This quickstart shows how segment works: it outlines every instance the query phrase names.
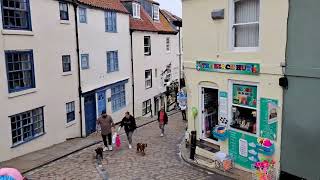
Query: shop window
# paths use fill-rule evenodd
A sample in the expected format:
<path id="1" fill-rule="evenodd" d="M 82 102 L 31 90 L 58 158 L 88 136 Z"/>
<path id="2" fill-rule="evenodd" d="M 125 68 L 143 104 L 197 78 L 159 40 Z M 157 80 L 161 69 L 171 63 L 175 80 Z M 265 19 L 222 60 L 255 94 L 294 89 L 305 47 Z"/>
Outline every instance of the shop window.
<path id="1" fill-rule="evenodd" d="M 233 128 L 254 134 L 256 134 L 257 116 L 257 86 L 245 85 L 237 84 L 233 84 L 232 87 L 232 93 L 233 97 L 232 102 L 232 121 L 230 125 Z"/>

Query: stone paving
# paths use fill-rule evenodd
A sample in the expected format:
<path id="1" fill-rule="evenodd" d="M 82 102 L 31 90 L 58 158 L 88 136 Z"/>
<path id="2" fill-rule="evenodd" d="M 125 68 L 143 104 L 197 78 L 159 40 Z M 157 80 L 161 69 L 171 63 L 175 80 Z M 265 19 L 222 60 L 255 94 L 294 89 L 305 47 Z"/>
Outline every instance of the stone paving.
<path id="1" fill-rule="evenodd" d="M 122 144 L 121 149 L 104 153 L 103 168 L 103 172 L 96 164 L 94 149 L 103 144 L 99 144 L 82 150 L 48 165 L 42 167 L 26 174 L 26 176 L 32 180 L 42 179 L 44 180 L 83 179 L 85 180 L 104 179 L 108 178 L 101 178 L 106 176 L 111 180 L 149 180 L 153 179 L 157 180 L 166 179 L 179 180 L 183 179 L 198 180 L 205 180 L 210 179 L 219 180 L 228 179 L 225 177 L 203 171 L 186 163 L 180 158 L 179 151 L 179 144 L 181 141 L 184 134 L 185 126 L 185 122 L 182 121 L 180 113 L 169 116 L 169 123 L 165 130 L 165 136 L 160 138 L 160 131 L 157 122 L 151 123 L 136 130 L 133 140 L 134 141 L 134 145 L 133 149 L 128 149 L 125 136 L 121 136 Z M 138 143 L 147 143 L 146 153 L 145 157 L 136 153 L 135 144 Z"/>

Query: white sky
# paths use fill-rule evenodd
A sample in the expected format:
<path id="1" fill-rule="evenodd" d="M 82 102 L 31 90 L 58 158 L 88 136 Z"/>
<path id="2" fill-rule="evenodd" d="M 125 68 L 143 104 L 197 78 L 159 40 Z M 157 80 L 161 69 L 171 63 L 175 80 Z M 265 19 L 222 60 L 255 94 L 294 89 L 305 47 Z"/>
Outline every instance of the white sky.
<path id="1" fill-rule="evenodd" d="M 180 17 L 182 17 L 182 4 L 181 0 L 154 0 L 160 3 L 160 7 L 161 9 L 165 9 Z"/>

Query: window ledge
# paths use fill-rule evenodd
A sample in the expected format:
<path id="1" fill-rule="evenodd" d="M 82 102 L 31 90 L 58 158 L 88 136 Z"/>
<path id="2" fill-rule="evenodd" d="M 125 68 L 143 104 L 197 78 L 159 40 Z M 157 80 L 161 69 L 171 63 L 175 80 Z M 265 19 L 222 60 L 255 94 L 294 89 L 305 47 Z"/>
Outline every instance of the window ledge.
<path id="1" fill-rule="evenodd" d="M 66 123 L 66 128 L 68 128 L 76 124 L 76 121 L 74 120 L 68 123 Z"/>
<path id="2" fill-rule="evenodd" d="M 21 30 L 3 30 L 0 32 L 4 35 L 17 35 L 30 36 L 34 36 L 34 32 L 33 31 Z"/>
<path id="3" fill-rule="evenodd" d="M 243 53 L 258 52 L 259 51 L 259 47 L 246 47 L 242 48 L 234 47 L 231 51 L 235 53 Z"/>
<path id="4" fill-rule="evenodd" d="M 64 72 L 63 71 L 62 76 L 69 76 L 73 74 L 72 72 Z"/>
<path id="5" fill-rule="evenodd" d="M 31 88 L 33 89 L 29 89 L 17 92 L 10 93 L 8 96 L 10 98 L 12 98 L 24 95 L 33 93 L 37 92 L 37 89 L 35 88 Z"/>
<path id="6" fill-rule="evenodd" d="M 27 140 L 17 144 L 11 146 L 11 148 L 15 148 L 22 145 L 34 140 L 41 137 L 45 135 L 46 133 L 45 132 L 41 134 L 31 138 Z"/>
<path id="7" fill-rule="evenodd" d="M 70 21 L 68 20 L 60 20 L 60 24 L 66 24 L 66 25 L 70 24 Z"/>

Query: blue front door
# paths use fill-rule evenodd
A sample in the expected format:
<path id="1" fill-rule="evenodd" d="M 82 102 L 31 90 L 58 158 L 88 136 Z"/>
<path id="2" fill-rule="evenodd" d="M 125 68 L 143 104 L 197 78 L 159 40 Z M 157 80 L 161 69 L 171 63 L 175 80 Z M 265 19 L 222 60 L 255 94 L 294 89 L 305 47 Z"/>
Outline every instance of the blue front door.
<path id="1" fill-rule="evenodd" d="M 84 97 L 85 114 L 86 130 L 86 134 L 87 136 L 96 131 L 96 107 L 95 94 L 91 94 Z"/>
<path id="2" fill-rule="evenodd" d="M 98 116 L 99 116 L 103 113 L 101 112 L 106 112 L 106 92 L 104 89 L 103 91 L 97 92 L 98 106 Z"/>

